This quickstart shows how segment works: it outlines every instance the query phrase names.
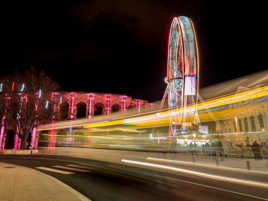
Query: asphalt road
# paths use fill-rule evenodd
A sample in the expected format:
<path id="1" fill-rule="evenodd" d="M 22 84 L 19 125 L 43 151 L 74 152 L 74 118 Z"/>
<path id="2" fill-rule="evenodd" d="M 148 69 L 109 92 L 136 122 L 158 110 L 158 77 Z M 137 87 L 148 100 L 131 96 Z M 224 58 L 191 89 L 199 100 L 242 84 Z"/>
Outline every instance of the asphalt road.
<path id="1" fill-rule="evenodd" d="M 182 201 L 186 200 L 201 201 L 241 200 L 245 201 L 250 200 L 268 200 L 268 189 L 255 186 L 251 186 L 235 184 L 228 181 L 224 182 L 213 181 L 212 179 L 185 174 L 163 171 L 153 168 L 136 167 L 127 165 L 115 164 L 93 160 L 69 157 L 65 156 L 39 155 L 1 155 L 0 160 L 3 162 L 29 167 L 50 175 L 70 186 L 89 198 L 93 201 L 170 201 L 177 200 Z"/>

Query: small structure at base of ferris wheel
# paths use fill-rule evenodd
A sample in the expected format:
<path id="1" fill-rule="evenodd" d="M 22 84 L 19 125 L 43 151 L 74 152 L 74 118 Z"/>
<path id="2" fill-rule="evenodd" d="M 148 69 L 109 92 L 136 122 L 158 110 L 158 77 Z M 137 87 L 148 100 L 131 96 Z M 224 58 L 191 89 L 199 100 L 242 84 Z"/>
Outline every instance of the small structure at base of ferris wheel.
<path id="1" fill-rule="evenodd" d="M 170 28 L 168 44 L 167 72 L 165 80 L 167 87 L 161 102 L 161 107 L 163 107 L 165 99 L 168 98 L 168 108 L 175 110 L 177 115 L 172 116 L 170 119 L 170 126 L 169 133 L 173 136 L 180 134 L 186 134 L 198 131 L 199 120 L 196 105 L 198 101 L 199 81 L 199 59 L 197 38 L 193 22 L 190 18 L 182 16 L 173 18 Z"/>

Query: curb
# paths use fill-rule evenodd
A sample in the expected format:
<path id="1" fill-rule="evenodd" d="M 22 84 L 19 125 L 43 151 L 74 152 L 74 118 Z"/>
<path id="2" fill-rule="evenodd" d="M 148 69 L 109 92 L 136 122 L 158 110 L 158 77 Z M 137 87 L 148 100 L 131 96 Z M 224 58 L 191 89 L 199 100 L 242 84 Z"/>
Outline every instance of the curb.
<path id="1" fill-rule="evenodd" d="M 35 169 L 32 169 L 42 175 L 47 177 L 52 180 L 58 184 L 62 186 L 68 191 L 76 196 L 82 201 L 91 201 L 91 200 L 79 192 L 75 190 L 66 184 L 51 176 L 41 172 Z"/>

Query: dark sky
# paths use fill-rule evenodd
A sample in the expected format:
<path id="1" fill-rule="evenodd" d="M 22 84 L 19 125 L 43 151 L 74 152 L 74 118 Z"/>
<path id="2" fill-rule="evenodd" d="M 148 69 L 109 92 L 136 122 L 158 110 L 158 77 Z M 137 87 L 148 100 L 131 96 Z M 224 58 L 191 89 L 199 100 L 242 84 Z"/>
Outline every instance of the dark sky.
<path id="1" fill-rule="evenodd" d="M 33 64 L 37 69 L 43 70 L 61 85 L 62 89 L 68 91 L 81 91 L 104 92 L 123 94 L 151 101 L 160 100 L 165 88 L 164 80 L 167 53 L 166 49 L 170 22 L 173 16 L 183 15 L 191 17 L 196 24 L 200 46 L 201 64 L 201 87 L 267 69 L 268 63 L 268 51 L 267 10 L 263 2 L 256 5 L 254 1 L 234 4 L 235 1 L 210 1 L 202 0 L 198 1 L 162 0 L 97 0 L 93 1 L 79 0 L 66 0 L 62 1 L 48 0 L 29 0 L 17 2 L 12 0 L 8 3 L 1 3 L 1 41 L 0 45 L 2 56 L 0 62 L 2 75 L 24 70 Z"/>

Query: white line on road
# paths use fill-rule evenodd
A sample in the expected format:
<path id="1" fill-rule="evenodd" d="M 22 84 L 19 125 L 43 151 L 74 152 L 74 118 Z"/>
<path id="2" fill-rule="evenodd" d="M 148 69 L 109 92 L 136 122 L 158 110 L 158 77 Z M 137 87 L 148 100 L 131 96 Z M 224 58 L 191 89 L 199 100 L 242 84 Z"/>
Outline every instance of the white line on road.
<path id="1" fill-rule="evenodd" d="M 190 174 L 197 176 L 202 176 L 200 177 L 206 178 L 223 181 L 228 182 L 230 182 L 249 185 L 263 188 L 268 189 L 268 185 L 263 183 L 249 181 L 231 178 L 230 178 L 219 176 L 203 173 L 193 171 L 189 170 L 182 169 L 164 165 L 149 163 L 145 162 L 137 161 L 122 159 L 121 161 L 125 163 L 140 165 L 145 166 L 158 168 L 162 169 L 171 170 L 176 172 L 180 172 Z M 210 186 L 198 183 L 186 181 L 184 180 L 179 180 L 186 183 L 188 183 L 193 184 L 221 191 L 223 191 L 248 197 L 260 200 L 263 200 L 268 201 L 268 199 L 252 195 L 244 193 L 237 192 L 221 188 Z"/>
<path id="2" fill-rule="evenodd" d="M 53 172 L 62 174 L 71 175 L 69 174 L 74 174 L 74 172 L 65 171 L 51 168 L 45 167 L 36 167 L 36 169 L 37 169 Z"/>
<path id="3" fill-rule="evenodd" d="M 91 172 L 89 170 L 81 169 L 73 167 L 67 167 L 59 165 L 55 165 L 57 166 L 53 166 L 53 167 L 62 169 L 74 171 L 79 172 L 85 172 L 83 173 L 87 172 Z"/>
<path id="4" fill-rule="evenodd" d="M 66 166 L 73 167 L 83 169 L 91 171 L 93 169 L 88 166 L 84 166 L 75 164 L 70 164 Z"/>

